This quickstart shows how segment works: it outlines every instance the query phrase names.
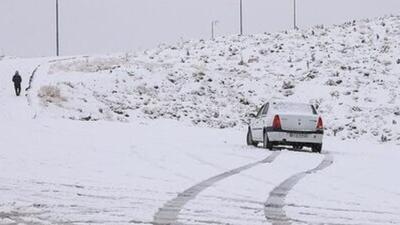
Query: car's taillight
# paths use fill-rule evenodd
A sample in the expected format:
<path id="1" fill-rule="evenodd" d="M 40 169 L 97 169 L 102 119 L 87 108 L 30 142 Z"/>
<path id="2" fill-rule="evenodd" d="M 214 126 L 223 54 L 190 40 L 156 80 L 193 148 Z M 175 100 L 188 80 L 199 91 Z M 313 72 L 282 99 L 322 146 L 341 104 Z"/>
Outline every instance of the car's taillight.
<path id="1" fill-rule="evenodd" d="M 273 122 L 273 128 L 276 129 L 281 129 L 281 121 L 279 115 L 275 115 Z"/>
<path id="2" fill-rule="evenodd" d="M 321 117 L 318 118 L 317 127 L 315 127 L 319 130 L 323 130 L 323 122 Z"/>

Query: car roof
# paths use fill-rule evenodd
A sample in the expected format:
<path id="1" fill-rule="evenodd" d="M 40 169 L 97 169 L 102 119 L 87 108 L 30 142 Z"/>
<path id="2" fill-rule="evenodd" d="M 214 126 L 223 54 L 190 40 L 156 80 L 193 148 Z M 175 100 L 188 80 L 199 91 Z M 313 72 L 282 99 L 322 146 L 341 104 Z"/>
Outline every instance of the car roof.
<path id="1" fill-rule="evenodd" d="M 297 104 L 308 105 L 312 105 L 312 104 L 304 102 L 299 102 L 289 101 L 285 101 L 281 100 L 277 101 L 275 101 L 277 100 L 273 101 L 268 102 L 274 104 L 278 103 L 291 104 Z"/>

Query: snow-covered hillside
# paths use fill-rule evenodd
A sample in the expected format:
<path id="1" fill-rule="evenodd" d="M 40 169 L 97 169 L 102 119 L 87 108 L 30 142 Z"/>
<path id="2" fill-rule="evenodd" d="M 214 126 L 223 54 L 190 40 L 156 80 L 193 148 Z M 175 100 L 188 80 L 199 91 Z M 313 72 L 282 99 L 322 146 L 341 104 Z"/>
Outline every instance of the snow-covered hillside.
<path id="1" fill-rule="evenodd" d="M 108 120 L 131 121 L 141 118 L 157 119 L 168 118 L 217 128 L 236 127 L 244 128 L 248 120 L 248 114 L 253 112 L 262 104 L 271 98 L 292 99 L 310 102 L 319 105 L 319 110 L 324 116 L 328 135 L 347 139 L 372 138 L 377 141 L 400 143 L 400 102 L 399 97 L 400 75 L 400 16 L 389 16 L 371 20 L 355 21 L 336 26 L 325 27 L 320 26 L 305 30 L 294 31 L 238 37 L 221 37 L 214 41 L 190 41 L 171 46 L 162 45 L 158 48 L 140 53 L 123 54 L 107 56 L 79 57 L 55 61 L 42 65 L 36 74 L 34 88 L 29 94 L 34 98 L 38 116 L 62 117 L 77 120 Z"/>

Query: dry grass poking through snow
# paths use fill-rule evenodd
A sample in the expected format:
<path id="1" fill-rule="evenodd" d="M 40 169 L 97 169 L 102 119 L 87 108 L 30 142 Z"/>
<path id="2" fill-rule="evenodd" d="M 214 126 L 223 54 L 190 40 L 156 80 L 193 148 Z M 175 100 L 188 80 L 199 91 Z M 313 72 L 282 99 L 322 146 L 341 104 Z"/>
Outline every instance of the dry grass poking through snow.
<path id="1" fill-rule="evenodd" d="M 66 101 L 66 98 L 61 96 L 61 92 L 59 88 L 56 86 L 51 86 L 47 85 L 49 86 L 43 86 L 39 89 L 38 96 L 43 104 L 43 105 L 48 106 L 48 104 L 55 104 L 61 106 L 61 103 Z"/>

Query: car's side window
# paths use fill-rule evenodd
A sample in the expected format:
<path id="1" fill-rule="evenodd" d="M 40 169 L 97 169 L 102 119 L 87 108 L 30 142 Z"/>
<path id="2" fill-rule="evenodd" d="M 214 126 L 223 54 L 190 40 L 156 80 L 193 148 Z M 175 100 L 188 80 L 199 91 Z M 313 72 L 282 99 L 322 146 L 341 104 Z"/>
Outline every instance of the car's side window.
<path id="1" fill-rule="evenodd" d="M 314 115 L 317 115 L 318 114 L 317 111 L 313 105 L 311 105 L 312 110 Z"/>
<path id="2" fill-rule="evenodd" d="M 261 115 L 265 107 L 265 105 L 263 105 L 258 112 L 256 116 L 256 118 L 259 118 Z"/>
<path id="3" fill-rule="evenodd" d="M 269 103 L 267 103 L 264 107 L 262 114 L 263 116 L 267 115 L 269 108 Z"/>

